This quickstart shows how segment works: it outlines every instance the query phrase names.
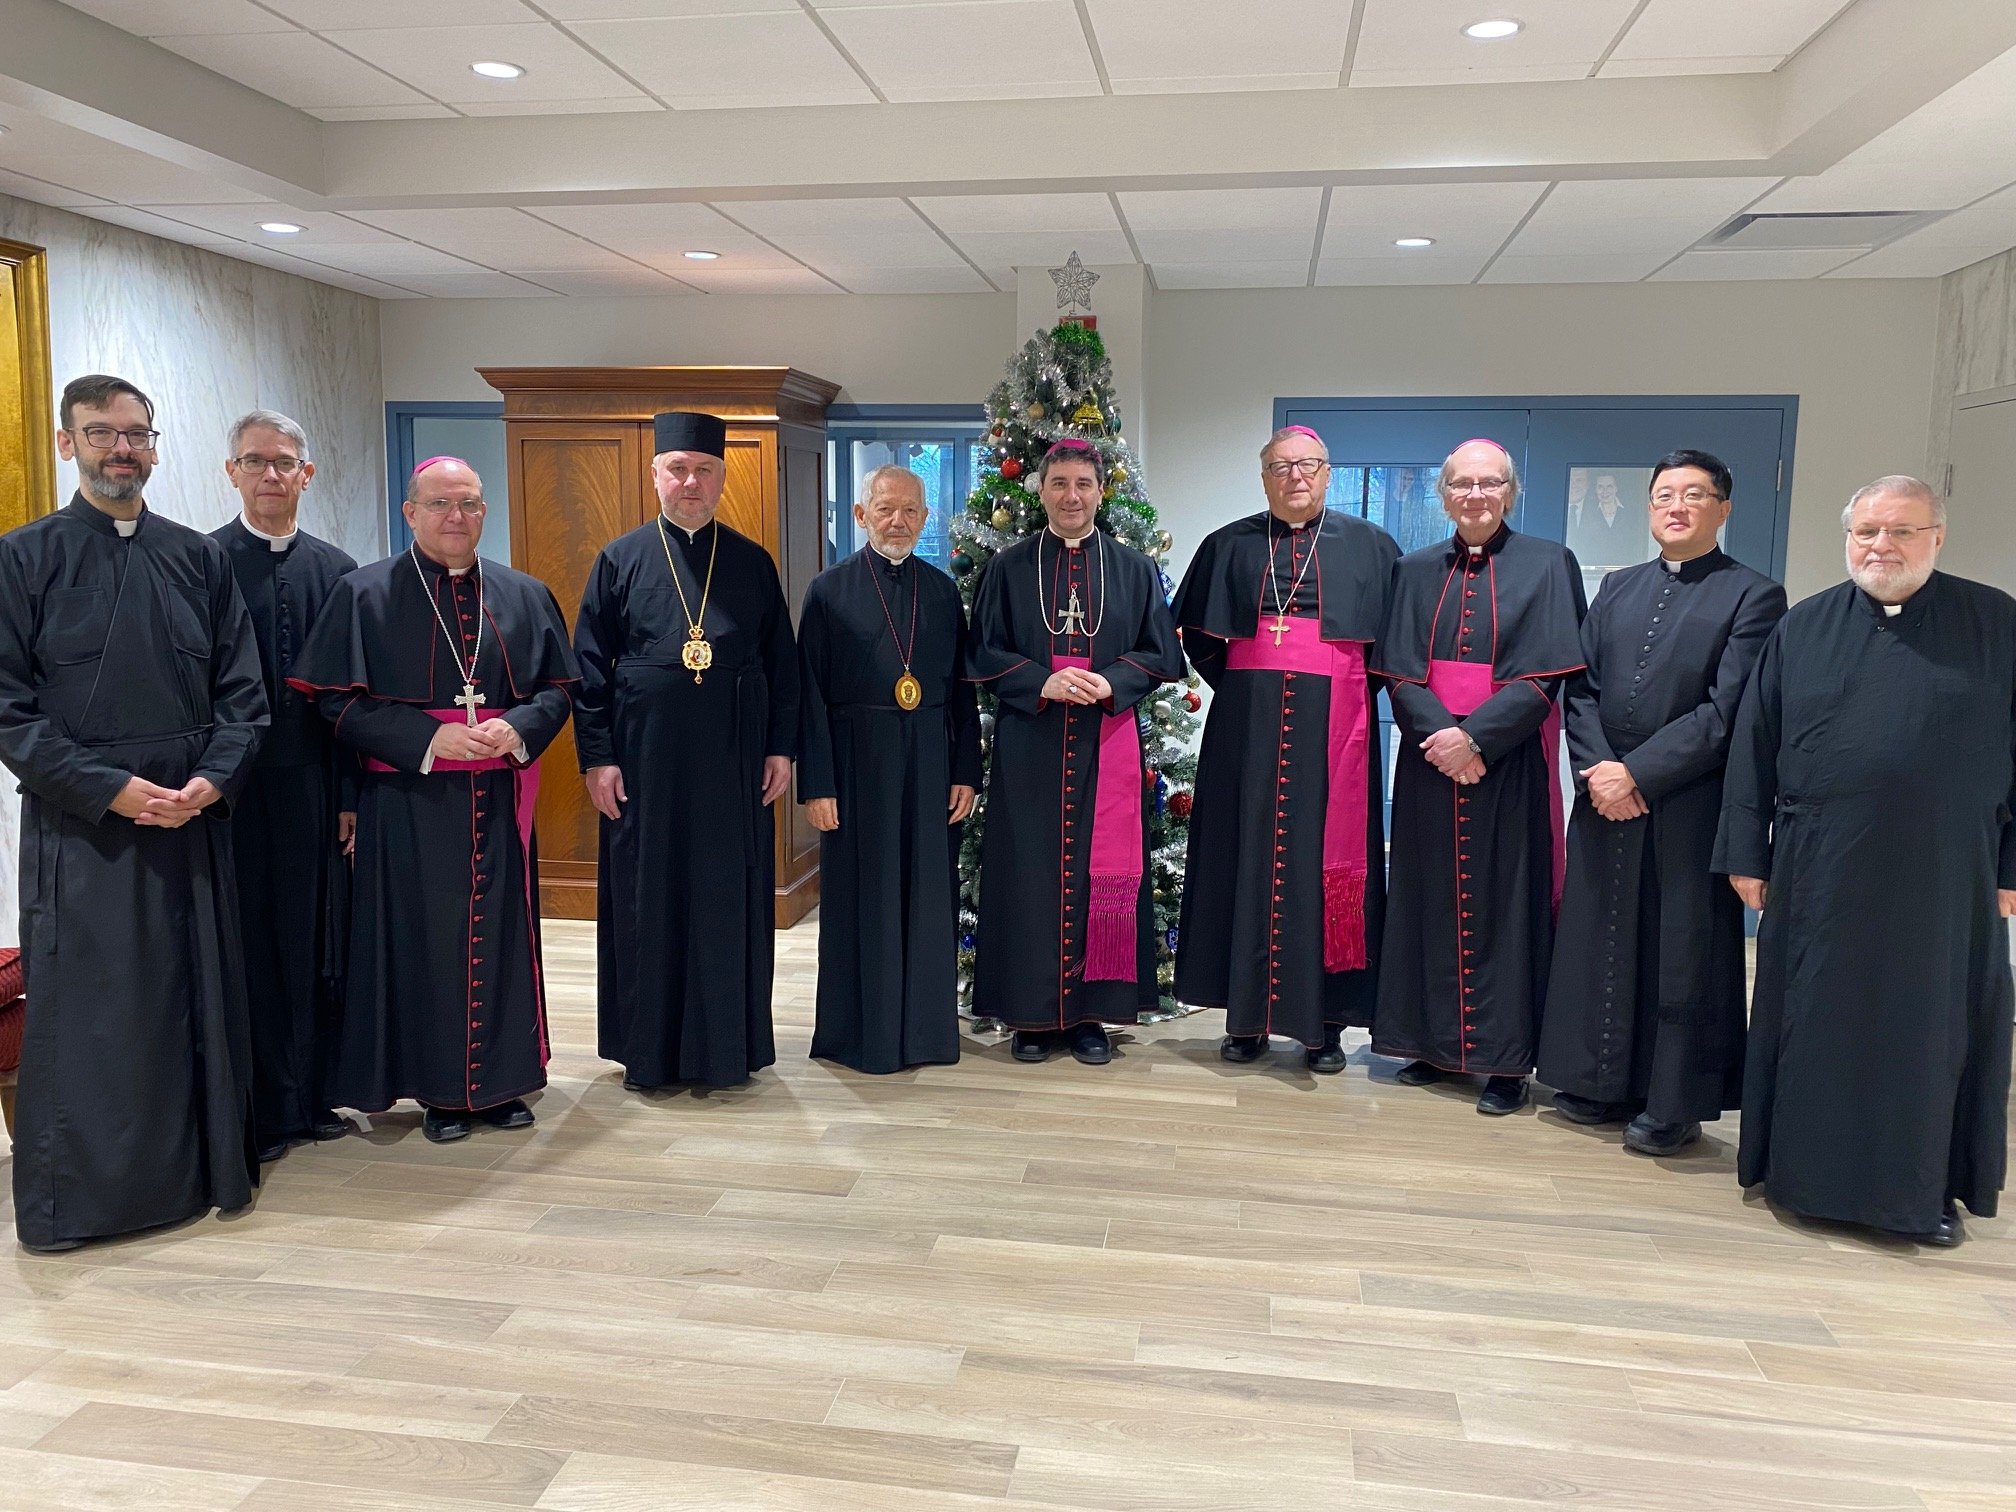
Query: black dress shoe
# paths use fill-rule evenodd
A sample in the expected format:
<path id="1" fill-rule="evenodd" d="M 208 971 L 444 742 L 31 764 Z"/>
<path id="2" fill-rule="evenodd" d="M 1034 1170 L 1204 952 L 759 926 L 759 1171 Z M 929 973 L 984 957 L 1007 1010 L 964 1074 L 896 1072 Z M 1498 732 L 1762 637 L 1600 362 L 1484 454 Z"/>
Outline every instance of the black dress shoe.
<path id="1" fill-rule="evenodd" d="M 291 1147 L 292 1141 L 284 1139 L 272 1145 L 261 1148 L 256 1152 L 258 1161 L 262 1164 L 276 1161 L 286 1154 Z"/>
<path id="2" fill-rule="evenodd" d="M 1394 1079 L 1397 1083 L 1408 1086 L 1423 1086 L 1432 1084 L 1442 1079 L 1443 1074 L 1440 1069 L 1425 1061 L 1418 1060 L 1410 1062 L 1395 1074 Z"/>
<path id="3" fill-rule="evenodd" d="M 425 1107 L 423 1119 L 423 1134 L 430 1142 L 443 1143 L 452 1142 L 468 1137 L 472 1131 L 472 1114 L 465 1110 L 447 1110 Z"/>
<path id="4" fill-rule="evenodd" d="M 18 1241 L 22 1249 L 35 1254 L 53 1254 L 66 1253 L 83 1247 L 87 1241 L 79 1238 L 56 1240 L 46 1244 L 33 1244 L 23 1240 Z"/>
<path id="5" fill-rule="evenodd" d="M 534 1115 L 522 1099 L 513 1099 L 504 1103 L 476 1111 L 475 1116 L 487 1125 L 502 1129 L 517 1129 L 531 1126 L 534 1121 Z"/>
<path id="6" fill-rule="evenodd" d="M 1309 1070 L 1318 1074 L 1337 1074 L 1346 1067 L 1347 1057 L 1341 1043 L 1342 1026 L 1326 1024 L 1323 1046 L 1306 1050 L 1306 1062 Z"/>
<path id="7" fill-rule="evenodd" d="M 1932 1246 L 1950 1248 L 1955 1247 L 1963 1242 L 1965 1235 L 1957 1206 L 1950 1201 L 1945 1204 L 1938 1225 L 1929 1233 L 1918 1236 L 1919 1242 Z"/>
<path id="8" fill-rule="evenodd" d="M 1663 1156 L 1677 1153 L 1700 1139 L 1702 1130 L 1699 1122 L 1665 1123 L 1654 1121 L 1646 1114 L 1640 1114 L 1627 1125 L 1623 1135 L 1623 1145 L 1632 1151 L 1651 1156 Z"/>
<path id="9" fill-rule="evenodd" d="M 318 1111 L 312 1118 L 309 1132 L 315 1141 L 329 1141 L 345 1137 L 350 1131 L 350 1124 L 332 1109 L 325 1108 Z"/>
<path id="10" fill-rule="evenodd" d="M 1088 1065 L 1102 1065 L 1110 1062 L 1112 1055 L 1111 1043 L 1104 1025 L 1096 1023 L 1080 1025 L 1071 1032 L 1070 1052 L 1075 1060 Z"/>
<path id="11" fill-rule="evenodd" d="M 1011 1053 L 1015 1060 L 1027 1063 L 1039 1063 L 1047 1060 L 1051 1047 L 1051 1038 L 1048 1032 L 1022 1031 L 1018 1030 L 1013 1033 Z"/>
<path id="12" fill-rule="evenodd" d="M 1624 1120 L 1625 1114 L 1621 1105 L 1582 1097 L 1573 1094 L 1556 1091 L 1553 1100 L 1553 1107 L 1563 1118 L 1575 1124 L 1593 1127 Z"/>
<path id="13" fill-rule="evenodd" d="M 1529 1086 L 1526 1078 L 1511 1076 L 1494 1076 L 1488 1079 L 1486 1087 L 1477 1104 L 1477 1109 L 1481 1114 L 1500 1116 L 1513 1113 L 1524 1107 L 1529 1099 Z"/>
<path id="14" fill-rule="evenodd" d="M 1267 1037 L 1263 1035 L 1228 1035 L 1221 1040 L 1220 1051 L 1221 1058 L 1229 1063 L 1244 1064 L 1260 1060 L 1267 1050 Z"/>

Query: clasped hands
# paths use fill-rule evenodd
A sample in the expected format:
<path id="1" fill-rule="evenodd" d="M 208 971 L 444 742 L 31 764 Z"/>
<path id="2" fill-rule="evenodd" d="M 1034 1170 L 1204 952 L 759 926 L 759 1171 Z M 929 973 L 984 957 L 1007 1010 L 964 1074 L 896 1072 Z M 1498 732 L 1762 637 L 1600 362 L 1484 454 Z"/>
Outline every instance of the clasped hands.
<path id="1" fill-rule="evenodd" d="M 110 805 L 111 811 L 143 827 L 179 828 L 222 796 L 213 783 L 205 777 L 195 777 L 179 790 L 165 788 L 133 775 Z"/>
<path id="2" fill-rule="evenodd" d="M 1604 819 L 1620 822 L 1642 817 L 1649 813 L 1649 807 L 1627 767 L 1621 761 L 1605 759 L 1577 772 L 1585 783 L 1593 807 Z"/>
<path id="3" fill-rule="evenodd" d="M 1472 749 L 1467 734 L 1457 725 L 1433 733 L 1419 744 L 1428 762 L 1445 776 L 1460 785 L 1472 785 L 1481 780 L 1487 769 L 1482 757 Z"/>
<path id="4" fill-rule="evenodd" d="M 1106 678 L 1087 669 L 1071 667 L 1054 671 L 1043 684 L 1040 696 L 1047 700 L 1088 705 L 1105 702 L 1113 697 L 1112 686 Z"/>
<path id="5" fill-rule="evenodd" d="M 442 723 L 430 741 L 429 750 L 435 761 L 478 761 L 507 758 L 516 753 L 520 737 L 513 726 L 502 717 L 492 717 L 473 726 L 462 723 Z"/>

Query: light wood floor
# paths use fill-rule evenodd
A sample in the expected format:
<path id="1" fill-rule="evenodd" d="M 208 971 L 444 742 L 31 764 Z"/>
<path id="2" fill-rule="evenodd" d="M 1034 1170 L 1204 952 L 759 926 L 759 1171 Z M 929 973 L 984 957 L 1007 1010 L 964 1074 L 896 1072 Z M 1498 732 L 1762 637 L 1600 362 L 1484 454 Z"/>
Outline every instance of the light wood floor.
<path id="1" fill-rule="evenodd" d="M 779 1067 L 732 1094 L 629 1096 L 592 1052 L 592 933 L 548 926 L 557 1056 L 536 1129 L 429 1147 L 411 1115 L 284 1159 L 249 1212 L 56 1258 L 0 1257 L 0 1507 L 46 1512 L 464 1512 L 528 1506 L 563 1512 L 980 1512 L 980 1508 L 1531 1512 L 1543 1501 L 1630 1512 L 1792 1508 L 2016 1509 L 2016 1238 L 2009 1219 L 1973 1222 L 1966 1247 L 1936 1253 L 1782 1221 L 1734 1186 L 1731 1120 L 1688 1158 L 1655 1164 L 1544 1112 L 1486 1121 L 1468 1096 L 1371 1079 L 1362 1048 L 1341 1078 L 1311 1079 L 1286 1049 L 1260 1068 L 1222 1066 L 1211 1015 L 1139 1031 L 1110 1068 L 1014 1066 L 998 1044 L 973 1041 L 962 1064 L 876 1081 L 807 1062 L 815 933 L 780 937 Z"/>

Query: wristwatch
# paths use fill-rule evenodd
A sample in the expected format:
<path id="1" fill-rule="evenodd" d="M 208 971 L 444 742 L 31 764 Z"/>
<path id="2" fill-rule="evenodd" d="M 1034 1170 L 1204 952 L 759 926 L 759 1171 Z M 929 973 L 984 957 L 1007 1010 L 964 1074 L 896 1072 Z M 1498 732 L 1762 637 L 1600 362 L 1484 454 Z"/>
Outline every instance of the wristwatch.
<path id="1" fill-rule="evenodd" d="M 1472 754 L 1481 757 L 1481 747 L 1477 740 L 1467 730 L 1462 732 Z"/>

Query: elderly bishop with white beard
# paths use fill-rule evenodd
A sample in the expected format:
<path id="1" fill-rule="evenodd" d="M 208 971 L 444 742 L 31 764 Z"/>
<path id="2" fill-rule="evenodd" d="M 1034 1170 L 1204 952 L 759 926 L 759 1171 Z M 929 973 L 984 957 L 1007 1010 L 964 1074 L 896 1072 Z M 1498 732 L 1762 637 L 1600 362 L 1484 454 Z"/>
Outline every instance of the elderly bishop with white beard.
<path id="1" fill-rule="evenodd" d="M 1958 1203 L 1980 1217 L 1995 1214 L 2006 1165 L 2012 998 L 2006 919 L 2016 914 L 2016 713 L 2016 601 L 1998 589 L 1934 570 L 1946 533 L 1944 502 L 1920 480 L 1888 476 L 1858 491 L 1845 514 L 1849 581 L 1793 606 L 1766 644 L 1737 719 L 1713 864 L 1750 906 L 1763 910 L 1744 1089 L 1739 1178 L 1798 1215 L 1858 1224 L 1946 1246 L 1962 1239 Z"/>

